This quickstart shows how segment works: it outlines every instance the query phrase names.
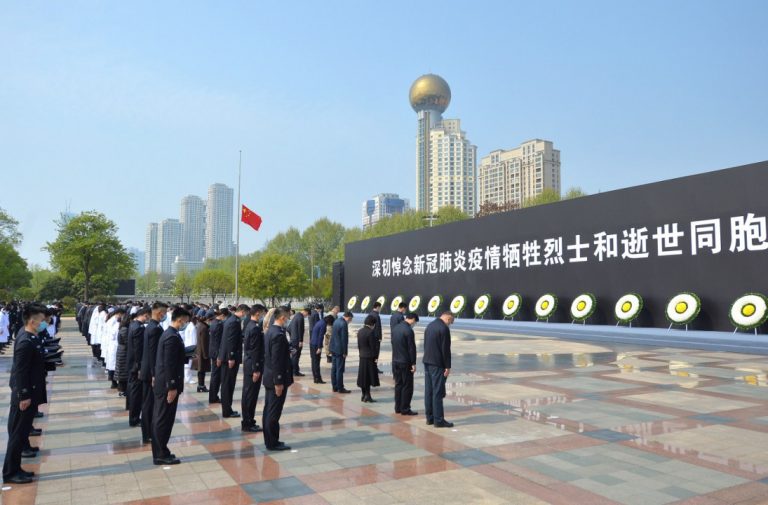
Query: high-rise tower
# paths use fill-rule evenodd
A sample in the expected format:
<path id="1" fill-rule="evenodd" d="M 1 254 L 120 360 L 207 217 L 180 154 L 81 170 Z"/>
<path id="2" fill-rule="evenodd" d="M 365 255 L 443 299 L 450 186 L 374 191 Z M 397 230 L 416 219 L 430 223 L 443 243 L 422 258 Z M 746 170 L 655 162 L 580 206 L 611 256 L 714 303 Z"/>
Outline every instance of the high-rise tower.
<path id="1" fill-rule="evenodd" d="M 206 218 L 205 255 L 206 259 L 214 259 L 234 255 L 232 235 L 233 229 L 233 189 L 223 184 L 217 183 L 210 186 L 208 192 L 208 199 L 206 207 Z"/>

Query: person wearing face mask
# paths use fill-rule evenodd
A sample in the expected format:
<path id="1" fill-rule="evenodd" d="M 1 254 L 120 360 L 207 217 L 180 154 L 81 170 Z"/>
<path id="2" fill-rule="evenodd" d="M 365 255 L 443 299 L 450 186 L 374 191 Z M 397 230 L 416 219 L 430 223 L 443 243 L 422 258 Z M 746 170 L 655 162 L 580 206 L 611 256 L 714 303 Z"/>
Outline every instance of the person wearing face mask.
<path id="1" fill-rule="evenodd" d="M 241 403 L 242 415 L 241 432 L 261 432 L 262 430 L 255 422 L 255 412 L 262 381 L 262 376 L 264 361 L 264 336 L 260 319 L 264 316 L 266 309 L 263 305 L 257 304 L 252 307 L 249 314 L 250 318 L 245 328 L 244 337 L 243 385 Z"/>
<path id="2" fill-rule="evenodd" d="M 423 361 L 425 369 L 425 412 L 427 420 L 427 425 L 433 425 L 437 428 L 447 428 L 454 427 L 453 423 L 447 422 L 444 418 L 443 400 L 446 394 L 445 389 L 445 384 L 451 370 L 451 336 L 449 326 L 454 322 L 454 315 L 449 311 L 445 311 L 441 316 L 433 321 L 426 327 L 424 335 L 424 346 Z"/>
<path id="3" fill-rule="evenodd" d="M 45 330 L 44 320 L 46 316 L 46 308 L 39 305 L 29 305 L 24 308 L 22 315 L 24 326 L 17 335 L 14 349 L 10 380 L 11 393 L 8 420 L 8 440 L 3 469 L 3 483 L 23 484 L 32 482 L 33 472 L 27 472 L 21 468 L 21 457 L 29 436 L 37 406 L 45 401 L 43 390 L 45 386 L 45 366 L 41 352 L 42 344 L 35 338 L 37 334 Z"/>
<path id="4" fill-rule="evenodd" d="M 140 425 L 141 412 L 143 401 L 143 389 L 142 382 L 139 377 L 143 353 L 143 339 L 145 326 L 150 318 L 150 309 L 147 307 L 142 307 L 136 313 L 128 328 L 127 352 L 126 361 L 126 368 L 128 372 L 128 382 L 127 397 L 129 413 L 129 426 L 134 427 Z"/>
<path id="5" fill-rule="evenodd" d="M 153 464 L 158 465 L 170 465 L 179 464 L 180 460 L 168 450 L 168 445 L 176 415 L 179 398 L 184 389 L 185 366 L 186 360 L 184 341 L 181 335 L 189 324 L 191 317 L 190 311 L 178 306 L 173 312 L 169 327 L 163 333 L 158 342 L 153 390 L 154 396 L 152 430 L 152 442 Z"/>
<path id="6" fill-rule="evenodd" d="M 143 386 L 142 396 L 143 400 L 141 414 L 142 441 L 146 444 L 150 442 L 152 434 L 152 419 L 154 408 L 154 398 L 153 387 L 158 343 L 163 331 L 161 325 L 167 318 L 168 305 L 159 301 L 152 304 L 151 318 L 144 330 L 142 349 L 142 356 L 139 376 Z"/>
<path id="7" fill-rule="evenodd" d="M 280 430 L 279 424 L 286 398 L 288 389 L 294 382 L 292 365 L 289 345 L 287 340 L 285 327 L 288 321 L 289 311 L 284 308 L 277 308 L 274 312 L 274 322 L 269 328 L 265 337 L 265 350 L 263 383 L 266 390 L 262 421 L 264 438 L 266 449 L 270 451 L 284 451 L 291 448 L 279 440 Z"/>
<path id="8" fill-rule="evenodd" d="M 248 305 L 240 304 L 224 323 L 220 350 L 217 362 L 221 367 L 221 397 L 222 417 L 227 418 L 235 418 L 240 417 L 240 413 L 232 410 L 232 406 L 239 366 L 242 361 L 242 353 L 243 341 L 242 322 L 249 316 L 250 310 Z"/>
<path id="9" fill-rule="evenodd" d="M 209 354 L 211 361 L 211 370 L 209 394 L 209 404 L 221 403 L 219 395 L 221 381 L 221 361 L 218 359 L 223 331 L 223 323 L 230 315 L 228 308 L 216 309 L 215 311 L 215 318 L 211 322 L 209 332 Z"/>

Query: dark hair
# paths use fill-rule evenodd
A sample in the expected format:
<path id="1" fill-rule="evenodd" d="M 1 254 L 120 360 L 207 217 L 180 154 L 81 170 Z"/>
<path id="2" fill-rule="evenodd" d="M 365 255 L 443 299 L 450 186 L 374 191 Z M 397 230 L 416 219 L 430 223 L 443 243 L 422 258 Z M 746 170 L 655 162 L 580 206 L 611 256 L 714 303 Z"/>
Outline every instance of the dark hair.
<path id="1" fill-rule="evenodd" d="M 398 309 L 404 308 L 407 308 L 407 304 L 403 302 L 401 302 L 400 304 L 399 302 Z"/>
<path id="2" fill-rule="evenodd" d="M 175 321 L 183 317 L 186 317 L 191 319 L 191 315 L 189 311 L 182 307 L 178 307 L 173 310 L 171 321 Z"/>
<path id="3" fill-rule="evenodd" d="M 353 318 L 353 316 L 352 312 L 348 311 L 345 311 L 342 317 Z"/>
<path id="4" fill-rule="evenodd" d="M 133 318 L 134 318 L 145 315 L 151 313 L 151 311 L 149 307 L 140 307 L 132 317 Z"/>
<path id="5" fill-rule="evenodd" d="M 374 325 L 375 327 L 377 320 L 375 316 L 370 314 L 368 315 L 367 315 L 364 321 L 364 325 L 367 326 Z"/>
<path id="6" fill-rule="evenodd" d="M 245 304 L 240 304 L 236 307 L 235 311 L 239 311 L 250 312 L 250 310 L 251 310 L 249 306 Z"/>
<path id="7" fill-rule="evenodd" d="M 379 308 L 383 305 L 380 302 L 376 301 L 373 305 L 373 309 Z"/>
<path id="8" fill-rule="evenodd" d="M 250 309 L 250 316 L 254 316 L 261 312 L 266 312 L 266 308 L 264 305 L 258 304 L 254 304 Z"/>
<path id="9" fill-rule="evenodd" d="M 41 314 L 46 315 L 46 309 L 44 306 L 37 304 L 29 304 L 24 307 L 22 314 L 22 318 L 25 324 L 31 318 L 36 315 Z"/>
<path id="10" fill-rule="evenodd" d="M 153 311 L 159 310 L 161 309 L 165 309 L 169 308 L 169 305 L 165 303 L 160 301 L 157 301 L 152 304 L 151 309 Z"/>
<path id="11" fill-rule="evenodd" d="M 331 325 L 335 322 L 335 318 L 331 315 L 328 315 L 324 317 L 324 321 L 327 325 Z"/>
<path id="12" fill-rule="evenodd" d="M 220 309 L 216 311 L 216 315 L 222 315 L 226 318 L 227 317 L 229 317 L 230 313 L 229 309 L 227 308 L 220 308 Z"/>
<path id="13" fill-rule="evenodd" d="M 419 315 L 413 312 L 410 312 L 405 315 L 405 319 L 415 320 L 417 323 L 419 320 Z"/>
<path id="14" fill-rule="evenodd" d="M 441 313 L 441 317 L 445 315 L 449 315 L 455 318 L 455 315 L 449 310 L 445 310 Z"/>
<path id="15" fill-rule="evenodd" d="M 284 316 L 290 316 L 290 310 L 284 307 L 279 307 L 274 311 L 273 316 L 273 320 L 276 320 Z"/>

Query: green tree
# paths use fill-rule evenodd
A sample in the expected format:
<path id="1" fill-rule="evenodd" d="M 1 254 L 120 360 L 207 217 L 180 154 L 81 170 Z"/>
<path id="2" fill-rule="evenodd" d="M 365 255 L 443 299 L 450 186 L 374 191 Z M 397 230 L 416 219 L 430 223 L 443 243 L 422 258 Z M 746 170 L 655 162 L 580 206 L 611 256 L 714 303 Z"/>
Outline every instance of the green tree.
<path id="1" fill-rule="evenodd" d="M 306 276 L 311 280 L 321 277 L 330 275 L 335 254 L 337 248 L 344 238 L 345 229 L 343 225 L 333 222 L 326 218 L 321 218 L 314 223 L 302 232 L 302 240 L 305 252 L 308 258 L 309 264 L 309 268 L 304 267 L 303 271 L 310 275 Z"/>
<path id="2" fill-rule="evenodd" d="M 50 253 L 52 266 L 78 286 L 82 286 L 83 298 L 88 300 L 91 295 L 99 291 L 106 295 L 115 288 L 118 280 L 129 277 L 134 271 L 133 260 L 117 237 L 117 226 L 100 212 L 89 211 L 82 213 L 66 223 L 60 230 L 55 241 L 47 243 L 46 249 Z"/>
<path id="3" fill-rule="evenodd" d="M 158 292 L 158 284 L 160 281 L 160 277 L 158 273 L 153 271 L 150 271 L 138 277 L 137 282 L 137 292 L 143 295 L 154 294 Z"/>
<path id="4" fill-rule="evenodd" d="M 234 291 L 234 276 L 228 272 L 220 270 L 210 269 L 205 269 L 197 272 L 194 277 L 193 282 L 194 289 L 201 293 L 204 293 L 211 296 L 212 303 L 215 303 L 215 298 L 217 294 L 225 294 Z"/>
<path id="5" fill-rule="evenodd" d="M 296 259 L 286 255 L 265 253 L 255 260 L 247 262 L 241 265 L 240 276 L 242 293 L 246 296 L 262 300 L 270 300 L 272 307 L 276 304 L 278 299 L 290 299 L 305 293 L 308 280 L 300 265 Z"/>
<path id="6" fill-rule="evenodd" d="M 179 296 L 183 302 L 186 295 L 188 302 L 190 297 L 191 297 L 194 286 L 193 280 L 193 276 L 188 273 L 183 267 L 176 275 L 173 281 L 172 291 L 174 295 Z"/>
<path id="7" fill-rule="evenodd" d="M 21 244 L 23 236 L 18 229 L 18 221 L 5 211 L 4 209 L 0 208 L 0 243 L 6 243 L 12 246 L 17 246 Z"/>
<path id="8" fill-rule="evenodd" d="M 454 206 L 445 206 L 438 209 L 438 218 L 435 224 L 440 225 L 464 220 L 469 219 L 469 215 L 460 209 Z"/>
<path id="9" fill-rule="evenodd" d="M 30 286 L 38 295 L 47 281 L 56 275 L 54 272 L 49 269 L 42 267 L 38 265 L 33 265 L 29 268 L 32 276 Z"/>
<path id="10" fill-rule="evenodd" d="M 59 301 L 66 297 L 70 297 L 76 294 L 76 286 L 68 279 L 59 275 L 52 275 L 42 285 L 38 292 L 38 298 L 44 301 Z"/>
<path id="11" fill-rule="evenodd" d="M 0 242 L 0 288 L 12 293 L 21 288 L 28 287 L 32 277 L 25 260 L 19 254 L 9 242 Z M 34 292 L 29 288 L 33 296 L 30 298 L 34 298 Z M 31 293 L 26 292 L 27 296 Z"/>
<path id="12" fill-rule="evenodd" d="M 566 193 L 563 197 L 563 200 L 567 200 L 581 197 L 589 195 L 585 192 L 579 187 L 570 187 Z"/>
<path id="13" fill-rule="evenodd" d="M 540 194 L 532 198 L 526 199 L 523 203 L 523 207 L 526 208 L 546 204 L 553 203 L 557 202 L 561 200 L 559 193 L 552 189 L 548 188 L 543 190 Z"/>

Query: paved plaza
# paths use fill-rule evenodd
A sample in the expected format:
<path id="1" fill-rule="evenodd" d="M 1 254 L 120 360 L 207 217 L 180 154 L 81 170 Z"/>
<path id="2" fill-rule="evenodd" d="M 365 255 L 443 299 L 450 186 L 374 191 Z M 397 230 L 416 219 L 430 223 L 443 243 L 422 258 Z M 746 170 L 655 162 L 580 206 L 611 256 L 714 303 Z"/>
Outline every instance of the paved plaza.
<path id="1" fill-rule="evenodd" d="M 357 349 L 348 358 L 346 384 L 354 393 L 341 396 L 330 391 L 330 366 L 323 361 L 325 385 L 313 385 L 306 350 L 302 359 L 303 376 L 290 390 L 283 417 L 281 439 L 294 448 L 291 452 L 266 454 L 261 434 L 240 434 L 240 419 L 221 419 L 220 410 L 190 385 L 182 397 L 170 447 L 183 463 L 173 467 L 154 467 L 149 446 L 142 446 L 139 428 L 129 428 L 123 400 L 110 388 L 103 369 L 95 364 L 72 319 L 63 321 L 64 366 L 48 377 L 50 403 L 42 408 L 47 416 L 34 422 L 44 433 L 32 443 L 41 447 L 40 457 L 23 461 L 40 476 L 33 485 L 4 487 L 0 499 L 3 505 L 56 504 L 345 504 L 614 504 L 768 504 L 768 356 L 698 350 L 589 343 L 489 331 L 453 330 L 453 372 L 447 384 L 446 419 L 456 424 L 451 430 L 426 426 L 424 416 L 406 417 L 395 415 L 387 329 L 384 337 L 382 386 L 372 392 L 377 404 L 363 404 L 356 388 Z M 0 356 L 0 403 L 4 424 L 8 413 L 10 355 Z M 423 373 L 418 373 L 413 408 L 423 414 Z M 418 325 L 416 334 L 419 341 L 425 324 Z M 263 390 L 257 409 L 263 406 Z M 6 432 L 0 438 L 5 448 Z"/>

